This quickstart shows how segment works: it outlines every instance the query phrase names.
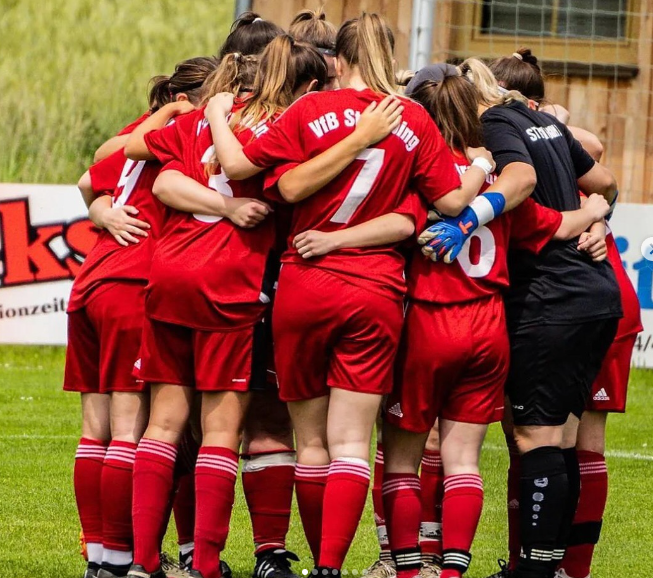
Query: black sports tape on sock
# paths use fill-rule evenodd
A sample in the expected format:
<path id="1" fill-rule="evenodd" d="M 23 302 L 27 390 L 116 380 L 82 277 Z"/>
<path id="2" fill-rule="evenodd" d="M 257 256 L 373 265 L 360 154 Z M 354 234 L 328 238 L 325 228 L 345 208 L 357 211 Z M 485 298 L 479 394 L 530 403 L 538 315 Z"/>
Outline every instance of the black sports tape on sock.
<path id="1" fill-rule="evenodd" d="M 573 525 L 570 534 L 568 542 L 568 546 L 572 546 L 590 544 L 594 545 L 599 542 L 603 521 L 586 522 Z"/>

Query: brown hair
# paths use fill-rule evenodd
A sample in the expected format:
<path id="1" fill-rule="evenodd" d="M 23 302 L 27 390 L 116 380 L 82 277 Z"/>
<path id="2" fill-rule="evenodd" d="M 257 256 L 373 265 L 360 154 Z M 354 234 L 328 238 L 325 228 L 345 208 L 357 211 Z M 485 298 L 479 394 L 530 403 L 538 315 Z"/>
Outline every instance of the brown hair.
<path id="1" fill-rule="evenodd" d="M 176 65 L 174 73 L 170 76 L 154 76 L 150 82 L 149 101 L 150 109 L 153 113 L 166 104 L 175 100 L 176 95 L 182 93 L 186 94 L 191 102 L 195 104 L 200 101 L 203 85 L 208 76 L 215 71 L 219 63 L 218 59 L 214 57 L 198 57 L 183 61 Z"/>
<path id="2" fill-rule="evenodd" d="M 545 93 L 544 78 L 537 59 L 528 48 L 521 48 L 511 55 L 497 59 L 490 64 L 490 69 L 499 83 L 507 89 L 519 91 L 526 97 L 539 103 L 544 100 Z"/>
<path id="3" fill-rule="evenodd" d="M 335 54 L 335 45 L 337 33 L 337 29 L 335 25 L 327 21 L 322 7 L 315 11 L 309 10 L 301 10 L 293 19 L 289 28 L 289 34 L 299 41 L 306 42 L 313 45 L 321 51 L 334 51 L 331 55 Z"/>
<path id="4" fill-rule="evenodd" d="M 222 59 L 226 54 L 233 53 L 239 53 L 245 55 L 252 55 L 261 53 L 272 40 L 285 32 L 279 26 L 269 21 L 262 19 L 257 13 L 251 12 L 244 12 L 233 23 L 229 34 L 219 51 L 219 58 Z"/>
<path id="5" fill-rule="evenodd" d="M 336 52 L 338 56 L 343 58 L 350 66 L 358 66 L 362 79 L 369 88 L 376 92 L 386 94 L 396 94 L 396 86 L 394 77 L 392 47 L 387 28 L 382 18 L 378 15 L 364 12 L 360 17 L 349 20 L 342 25 L 338 32 L 336 40 Z"/>
<path id="6" fill-rule="evenodd" d="M 326 61 L 314 46 L 304 43 L 297 42 L 290 36 L 285 34 L 276 38 L 270 43 L 261 56 L 251 99 L 239 118 L 247 119 L 247 124 L 257 124 L 261 119 L 271 117 L 287 108 L 295 99 L 294 93 L 304 84 L 313 80 L 317 80 L 316 90 L 321 90 L 327 82 L 328 74 Z"/>
<path id="7" fill-rule="evenodd" d="M 467 147 L 482 147 L 482 128 L 478 112 L 479 93 L 474 86 L 464 76 L 446 76 L 441 82 L 427 81 L 423 83 L 411 94 L 412 98 L 424 106 L 437 125 L 450 149 L 459 151 L 465 154 Z"/>
<path id="8" fill-rule="evenodd" d="M 250 90 L 251 92 L 255 80 L 259 62 L 259 58 L 254 55 L 243 55 L 239 53 L 231 53 L 224 56 L 219 66 L 206 80 L 204 84 L 204 90 L 201 102 L 202 105 L 206 104 L 211 97 L 221 92 L 229 92 L 237 96 L 241 91 Z"/>

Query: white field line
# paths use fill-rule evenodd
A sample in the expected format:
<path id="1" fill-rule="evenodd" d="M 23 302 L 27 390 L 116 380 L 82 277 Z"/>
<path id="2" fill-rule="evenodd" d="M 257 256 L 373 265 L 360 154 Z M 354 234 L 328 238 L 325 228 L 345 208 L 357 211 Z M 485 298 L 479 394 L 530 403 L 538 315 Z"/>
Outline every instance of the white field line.
<path id="1" fill-rule="evenodd" d="M 70 434 L 66 435 L 48 435 L 26 434 L 16 434 L 12 435 L 0 435 L 0 441 L 7 440 L 47 440 L 70 439 L 76 439 L 80 436 Z M 608 450 L 605 455 L 610 458 L 624 459 L 644 461 L 653 461 L 653 455 L 619 450 Z M 505 446 L 490 444 L 484 444 L 483 449 L 491 451 L 501 451 L 506 452 L 507 450 Z"/>

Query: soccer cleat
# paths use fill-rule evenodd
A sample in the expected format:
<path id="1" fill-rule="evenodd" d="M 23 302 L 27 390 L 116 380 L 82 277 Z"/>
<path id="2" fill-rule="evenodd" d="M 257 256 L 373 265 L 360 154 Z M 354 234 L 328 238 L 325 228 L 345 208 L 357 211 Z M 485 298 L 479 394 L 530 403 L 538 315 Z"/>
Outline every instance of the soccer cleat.
<path id="1" fill-rule="evenodd" d="M 96 578 L 98 577 L 98 573 L 100 569 L 100 565 L 96 563 L 90 562 L 87 565 L 83 578 Z"/>
<path id="2" fill-rule="evenodd" d="M 121 566 L 117 565 L 103 564 L 97 575 L 97 578 L 123 578 L 127 576 L 130 569 L 132 565 Z"/>
<path id="3" fill-rule="evenodd" d="M 298 576 L 292 572 L 290 561 L 298 562 L 299 558 L 293 553 L 284 549 L 266 550 L 256 556 L 256 563 L 253 574 L 253 578 L 298 578 Z"/>
<path id="4" fill-rule="evenodd" d="M 502 559 L 498 559 L 497 561 L 500 568 L 500 571 L 488 577 L 489 578 L 509 578 L 512 576 L 512 572 L 508 568 L 506 561 Z"/>
<path id="5" fill-rule="evenodd" d="M 442 569 L 440 565 L 434 562 L 423 562 L 418 574 L 419 578 L 439 578 L 442 571 Z"/>
<path id="6" fill-rule="evenodd" d="M 167 578 L 166 574 L 161 568 L 158 570 L 152 573 L 147 572 L 143 566 L 139 565 L 132 565 L 127 575 L 127 578 Z"/>
<path id="7" fill-rule="evenodd" d="M 185 554 L 179 554 L 179 566 L 180 568 L 189 572 L 192 570 L 192 566 L 193 556 L 194 550 L 191 551 Z M 232 578 L 232 571 L 229 565 L 225 561 L 221 560 L 220 563 L 221 578 Z"/>
<path id="8" fill-rule="evenodd" d="M 220 563 L 221 578 L 232 578 L 232 571 L 230 567 L 225 561 L 221 560 Z"/>
<path id="9" fill-rule="evenodd" d="M 379 559 L 366 570 L 362 574 L 368 578 L 395 578 L 397 574 L 396 572 L 396 568 L 393 563 L 387 562 Z"/>
<path id="10" fill-rule="evenodd" d="M 572 577 L 568 575 L 564 569 L 565 568 L 561 568 L 557 570 L 557 571 L 554 578 L 572 578 Z M 591 575 L 588 575 L 584 578 L 591 578 Z"/>

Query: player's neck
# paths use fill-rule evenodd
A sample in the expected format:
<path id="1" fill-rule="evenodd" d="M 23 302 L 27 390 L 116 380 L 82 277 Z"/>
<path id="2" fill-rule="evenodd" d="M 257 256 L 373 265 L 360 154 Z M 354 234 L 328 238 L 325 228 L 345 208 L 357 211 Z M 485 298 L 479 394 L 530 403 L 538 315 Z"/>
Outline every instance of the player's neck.
<path id="1" fill-rule="evenodd" d="M 348 88 L 360 91 L 368 88 L 368 85 L 364 81 L 362 77 L 358 71 L 354 69 L 347 74 L 342 76 L 340 80 L 340 84 L 342 88 Z"/>

